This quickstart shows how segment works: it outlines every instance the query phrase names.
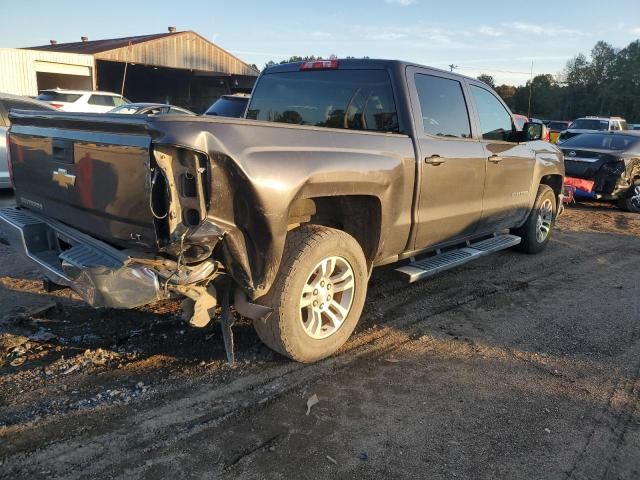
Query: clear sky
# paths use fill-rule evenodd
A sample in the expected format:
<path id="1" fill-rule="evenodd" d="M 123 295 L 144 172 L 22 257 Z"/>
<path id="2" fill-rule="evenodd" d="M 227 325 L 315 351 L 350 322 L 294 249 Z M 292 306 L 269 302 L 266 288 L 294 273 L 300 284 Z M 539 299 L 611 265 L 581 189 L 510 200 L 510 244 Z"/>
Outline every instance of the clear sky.
<path id="1" fill-rule="evenodd" d="M 269 59 L 278 60 L 294 55 L 329 55 L 403 59 L 442 68 L 452 63 L 459 66 L 458 72 L 474 76 L 483 73 L 493 74 L 498 83 L 522 84 L 527 80 L 532 60 L 534 73 L 556 73 L 562 70 L 567 60 L 581 52 L 587 54 L 596 41 L 604 40 L 619 48 L 640 37 L 640 0 L 570 0 L 521 2 L 485 1 L 373 0 L 227 1 L 209 0 L 142 0 L 90 2 L 74 0 L 62 1 L 0 0 L 0 47 L 21 47 L 47 44 L 51 38 L 61 42 L 78 41 L 84 34 L 91 40 L 163 32 L 171 25 L 181 30 L 194 30 L 246 61 L 262 67 Z"/>

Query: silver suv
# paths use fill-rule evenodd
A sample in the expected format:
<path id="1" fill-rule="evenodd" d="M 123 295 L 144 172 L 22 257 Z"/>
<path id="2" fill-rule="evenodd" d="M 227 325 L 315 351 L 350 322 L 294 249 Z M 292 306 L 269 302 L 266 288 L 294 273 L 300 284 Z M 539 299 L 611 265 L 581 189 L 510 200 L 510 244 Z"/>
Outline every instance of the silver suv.
<path id="1" fill-rule="evenodd" d="M 563 142 L 574 136 L 584 133 L 591 133 L 603 131 L 621 131 L 629 129 L 626 120 L 619 117 L 609 117 L 587 116 L 576 119 L 570 124 L 568 129 L 561 132 L 558 138 L 558 144 Z"/>

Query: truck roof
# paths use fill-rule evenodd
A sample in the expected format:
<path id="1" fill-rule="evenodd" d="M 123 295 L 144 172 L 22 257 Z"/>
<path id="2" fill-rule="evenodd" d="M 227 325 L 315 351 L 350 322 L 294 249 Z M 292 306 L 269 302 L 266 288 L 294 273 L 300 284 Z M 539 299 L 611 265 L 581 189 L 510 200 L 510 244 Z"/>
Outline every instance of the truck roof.
<path id="1" fill-rule="evenodd" d="M 336 59 L 339 63 L 338 69 L 390 69 L 399 68 L 404 69 L 404 67 L 411 66 L 428 69 L 467 79 L 477 81 L 475 78 L 455 73 L 449 71 L 412 62 L 399 60 L 377 59 Z M 271 73 L 290 72 L 300 70 L 300 66 L 306 62 L 302 61 L 270 66 L 265 72 Z"/>

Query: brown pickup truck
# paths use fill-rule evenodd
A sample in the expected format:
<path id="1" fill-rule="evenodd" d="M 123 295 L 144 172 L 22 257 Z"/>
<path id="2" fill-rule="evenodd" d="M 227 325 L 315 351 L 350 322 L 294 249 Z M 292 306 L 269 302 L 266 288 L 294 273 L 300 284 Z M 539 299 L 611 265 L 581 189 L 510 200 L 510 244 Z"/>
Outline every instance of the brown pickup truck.
<path id="1" fill-rule="evenodd" d="M 545 249 L 559 209 L 564 169 L 562 153 L 553 145 L 540 140 L 541 125 L 529 123 L 518 131 L 507 107 L 486 84 L 460 75 L 400 61 L 364 60 L 333 60 L 280 65 L 267 69 L 258 80 L 242 119 L 183 116 L 148 117 L 50 112 L 13 111 L 8 143 L 17 207 L 0 209 L 0 224 L 11 242 L 44 270 L 50 284 L 71 287 L 93 306 L 131 308 L 169 297 L 182 296 L 185 319 L 195 326 L 205 326 L 220 306 L 225 341 L 231 354 L 231 305 L 237 314 L 253 320 L 258 335 L 269 347 L 297 361 L 312 362 L 334 353 L 352 333 L 363 309 L 369 276 L 374 267 L 395 262 L 409 283 L 509 246 L 533 254 Z"/>

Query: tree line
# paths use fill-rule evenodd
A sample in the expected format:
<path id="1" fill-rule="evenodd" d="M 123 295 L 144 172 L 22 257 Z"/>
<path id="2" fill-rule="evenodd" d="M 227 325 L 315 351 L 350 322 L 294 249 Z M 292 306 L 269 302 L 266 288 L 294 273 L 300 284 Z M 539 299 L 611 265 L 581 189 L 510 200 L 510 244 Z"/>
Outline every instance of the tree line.
<path id="1" fill-rule="evenodd" d="M 582 53 L 568 61 L 563 71 L 556 75 L 547 74 L 537 75 L 523 86 L 496 85 L 492 76 L 485 74 L 480 75 L 478 79 L 492 86 L 513 111 L 532 117 L 559 120 L 571 120 L 586 115 L 620 116 L 632 123 L 640 123 L 640 40 L 635 40 L 624 48 L 618 49 L 603 41 L 596 42 L 588 57 Z M 529 96 L 531 92 L 531 101 L 529 110 Z"/>
<path id="2" fill-rule="evenodd" d="M 317 56 L 313 55 L 309 56 L 292 56 L 287 59 L 284 59 L 278 62 L 271 60 L 264 65 L 263 70 L 275 65 L 305 61 L 328 60 L 334 60 L 338 59 L 338 55 L 332 54 L 327 57 Z M 347 56 L 343 58 L 350 59 L 354 59 L 357 57 L 351 56 Z M 368 59 L 368 56 L 364 56 L 363 59 Z"/>
<path id="3" fill-rule="evenodd" d="M 618 49 L 603 41 L 597 42 L 588 56 L 581 53 L 568 61 L 563 71 L 556 75 L 548 74 L 536 75 L 523 86 L 496 85 L 493 76 L 484 73 L 477 78 L 493 87 L 513 111 L 532 117 L 557 120 L 569 120 L 588 115 L 621 116 L 631 123 L 640 123 L 640 40 L 635 40 L 624 48 Z M 269 61 L 264 67 L 291 62 L 321 60 L 322 56 L 294 56 L 279 62 Z M 336 59 L 336 55 L 330 55 L 327 59 Z"/>

